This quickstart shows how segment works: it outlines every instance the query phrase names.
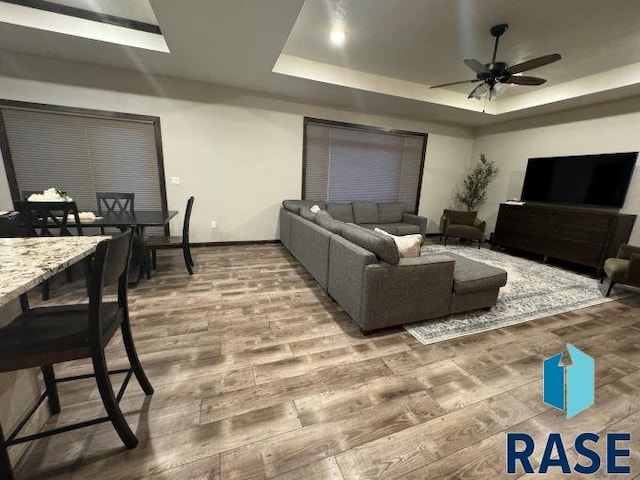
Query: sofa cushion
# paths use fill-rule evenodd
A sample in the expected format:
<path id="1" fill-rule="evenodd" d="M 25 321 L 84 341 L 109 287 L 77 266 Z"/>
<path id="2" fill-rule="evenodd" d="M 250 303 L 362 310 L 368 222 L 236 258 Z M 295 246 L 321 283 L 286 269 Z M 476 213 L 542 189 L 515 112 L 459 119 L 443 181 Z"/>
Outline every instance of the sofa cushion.
<path id="1" fill-rule="evenodd" d="M 380 259 L 392 265 L 397 265 L 400 260 L 399 252 L 395 243 L 391 237 L 385 236 L 352 223 L 348 223 L 343 226 L 341 235 L 347 240 L 375 254 Z"/>
<path id="2" fill-rule="evenodd" d="M 327 204 L 326 209 L 331 216 L 335 219 L 342 222 L 349 223 L 353 223 L 354 219 L 352 207 L 351 203 L 338 203 L 332 202 Z"/>
<path id="3" fill-rule="evenodd" d="M 469 225 L 473 226 L 475 221 L 477 217 L 477 212 L 470 212 L 450 210 L 444 209 L 443 215 L 448 218 L 451 225 Z"/>
<path id="4" fill-rule="evenodd" d="M 378 205 L 374 202 L 352 202 L 354 220 L 356 224 L 366 224 L 379 223 L 378 212 Z"/>
<path id="5" fill-rule="evenodd" d="M 478 228 L 473 226 L 467 225 L 451 225 L 445 230 L 445 235 L 455 237 L 471 239 L 480 240 L 483 236 L 483 232 Z"/>
<path id="6" fill-rule="evenodd" d="M 304 206 L 300 208 L 299 213 L 300 216 L 305 219 L 315 223 L 315 218 L 316 214 L 311 211 L 309 207 L 305 206 Z"/>
<path id="7" fill-rule="evenodd" d="M 339 221 L 335 219 L 327 212 L 323 210 L 316 214 L 315 221 L 317 225 L 333 233 L 341 234 L 344 223 Z"/>
<path id="8" fill-rule="evenodd" d="M 383 224 L 388 223 L 401 223 L 402 221 L 403 214 L 406 210 L 406 206 L 404 202 L 385 202 L 383 203 L 378 203 L 378 221 Z"/>
<path id="9" fill-rule="evenodd" d="M 397 229 L 395 225 L 391 224 L 380 224 L 375 226 L 375 228 L 378 228 L 383 230 L 390 234 L 395 235 L 397 234 Z"/>
<path id="10" fill-rule="evenodd" d="M 357 224 L 360 226 L 369 230 L 374 230 L 379 227 L 379 224 L 375 223 L 367 223 L 363 224 Z"/>
<path id="11" fill-rule="evenodd" d="M 376 227 L 375 232 L 391 237 L 396 244 L 399 254 L 401 258 L 411 258 L 420 256 L 420 248 L 424 239 L 421 234 L 412 235 L 398 236 L 390 234 L 384 230 L 377 228 Z"/>
<path id="12" fill-rule="evenodd" d="M 325 206 L 325 203 L 320 201 L 312 200 L 285 200 L 281 203 L 285 209 L 299 215 L 300 208 L 304 207 L 304 206 L 308 207 L 312 207 L 313 205 L 317 205 L 324 210 Z"/>
<path id="13" fill-rule="evenodd" d="M 397 235 L 406 235 L 417 234 L 421 233 L 420 231 L 420 227 L 417 225 L 405 223 L 393 223 L 389 224 L 382 224 L 378 227 L 392 234 Z"/>
<path id="14" fill-rule="evenodd" d="M 479 262 L 454 254 L 446 253 L 446 255 L 453 257 L 455 260 L 453 289 L 456 294 L 464 294 L 497 289 L 506 285 L 507 279 L 507 273 L 505 270 Z"/>

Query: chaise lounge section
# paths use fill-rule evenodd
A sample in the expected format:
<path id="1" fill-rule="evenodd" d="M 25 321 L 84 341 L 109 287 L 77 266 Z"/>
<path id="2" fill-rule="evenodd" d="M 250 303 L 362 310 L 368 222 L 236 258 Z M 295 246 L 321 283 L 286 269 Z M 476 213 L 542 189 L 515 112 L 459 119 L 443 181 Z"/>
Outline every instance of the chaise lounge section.
<path id="1" fill-rule="evenodd" d="M 496 302 L 500 287 L 506 285 L 506 272 L 453 254 L 426 255 L 414 258 L 400 258 L 396 245 L 392 238 L 372 231 L 376 226 L 394 234 L 402 232 L 425 234 L 427 218 L 411 214 L 403 206 L 369 202 L 364 206 L 357 202 L 353 204 L 337 204 L 309 201 L 285 200 L 280 213 L 280 237 L 283 244 L 329 294 L 342 307 L 364 332 L 441 317 L 458 312 L 491 307 Z M 315 215 L 309 208 L 317 204 L 324 212 Z M 377 207 L 377 218 L 371 207 L 371 203 Z"/>

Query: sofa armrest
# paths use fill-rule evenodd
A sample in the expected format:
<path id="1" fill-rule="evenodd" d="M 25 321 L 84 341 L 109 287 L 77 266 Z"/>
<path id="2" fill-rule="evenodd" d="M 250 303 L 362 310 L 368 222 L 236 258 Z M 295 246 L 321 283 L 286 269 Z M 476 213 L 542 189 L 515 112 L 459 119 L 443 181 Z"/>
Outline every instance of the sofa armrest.
<path id="1" fill-rule="evenodd" d="M 445 316 L 449 313 L 452 292 L 455 261 L 452 257 L 444 255 L 429 255 L 415 258 L 402 258 L 397 266 L 384 263 L 372 264 L 365 266 L 362 311 L 359 324 L 364 331 L 372 330 Z"/>
<path id="2" fill-rule="evenodd" d="M 481 221 L 477 219 L 475 220 L 474 221 L 474 226 L 480 230 L 484 235 L 486 227 L 486 223 L 485 221 Z"/>
<path id="3" fill-rule="evenodd" d="M 428 221 L 426 217 L 421 216 L 407 213 L 403 213 L 402 221 L 405 223 L 416 225 L 420 227 L 420 233 L 424 236 L 426 233 L 427 223 Z"/>
<path id="4" fill-rule="evenodd" d="M 449 226 L 450 225 L 450 221 L 448 217 L 444 215 L 442 215 L 440 220 L 439 229 L 440 233 L 444 234 Z"/>
<path id="5" fill-rule="evenodd" d="M 640 253 L 640 247 L 638 247 L 626 244 L 622 244 L 619 249 L 617 257 L 623 259 L 630 259 L 631 255 L 634 254 Z"/>
<path id="6" fill-rule="evenodd" d="M 330 240 L 329 249 L 329 267 L 327 291 L 358 324 L 360 323 L 362 304 L 362 293 L 364 286 L 365 269 L 368 265 L 380 262 L 375 255 L 365 249 L 350 242 L 338 235 L 333 235 Z"/>
<path id="7" fill-rule="evenodd" d="M 630 261 L 628 270 L 626 280 L 630 285 L 636 286 L 640 286 L 640 253 L 632 253 L 629 258 Z"/>

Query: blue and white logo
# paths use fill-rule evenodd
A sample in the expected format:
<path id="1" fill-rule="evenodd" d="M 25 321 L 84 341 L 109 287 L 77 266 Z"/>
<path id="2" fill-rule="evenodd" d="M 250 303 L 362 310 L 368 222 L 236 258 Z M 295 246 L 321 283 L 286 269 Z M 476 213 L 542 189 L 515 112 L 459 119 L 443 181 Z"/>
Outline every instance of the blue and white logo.
<path id="1" fill-rule="evenodd" d="M 572 364 L 567 366 L 560 364 L 564 354 L 561 352 L 544 360 L 543 369 L 543 377 L 544 390 L 543 397 L 544 403 L 566 412 L 567 419 L 569 419 L 588 408 L 594 404 L 594 372 L 595 366 L 594 359 L 571 344 L 567 344 L 570 359 Z"/>
<path id="2" fill-rule="evenodd" d="M 557 432 L 549 432 L 544 448 L 536 448 L 536 438 L 526 432 L 507 432 L 506 441 L 506 470 L 509 475 L 531 474 L 536 473 L 544 475 L 555 469 L 565 474 L 589 475 L 604 471 L 608 474 L 631 474 L 631 465 L 621 463 L 625 459 L 629 459 L 631 451 L 628 446 L 631 441 L 631 434 L 627 432 L 587 432 L 580 432 L 575 438 L 567 438 Z M 563 353 L 559 353 L 544 360 L 543 367 L 543 402 L 566 413 L 567 418 L 571 418 L 594 404 L 594 359 L 571 344 L 567 344 L 571 365 L 561 365 Z M 577 455 L 574 462 L 567 453 L 567 448 L 572 448 Z M 606 445 L 598 449 L 598 443 L 602 439 Z M 536 468 L 534 461 L 539 456 Z"/>

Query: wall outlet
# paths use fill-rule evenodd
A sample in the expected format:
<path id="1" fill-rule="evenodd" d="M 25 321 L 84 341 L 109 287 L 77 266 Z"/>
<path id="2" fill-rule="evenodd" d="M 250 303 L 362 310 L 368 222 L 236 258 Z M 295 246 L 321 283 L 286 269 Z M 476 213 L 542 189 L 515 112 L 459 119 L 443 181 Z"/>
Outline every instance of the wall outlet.
<path id="1" fill-rule="evenodd" d="M 175 185 L 179 185 L 180 183 L 180 177 L 170 177 L 170 180 L 171 184 Z"/>
<path id="2" fill-rule="evenodd" d="M 211 221 L 211 229 L 216 229 L 217 227 L 217 222 L 215 221 Z"/>

